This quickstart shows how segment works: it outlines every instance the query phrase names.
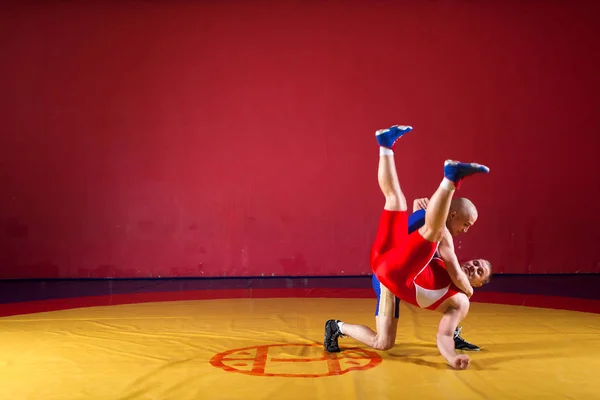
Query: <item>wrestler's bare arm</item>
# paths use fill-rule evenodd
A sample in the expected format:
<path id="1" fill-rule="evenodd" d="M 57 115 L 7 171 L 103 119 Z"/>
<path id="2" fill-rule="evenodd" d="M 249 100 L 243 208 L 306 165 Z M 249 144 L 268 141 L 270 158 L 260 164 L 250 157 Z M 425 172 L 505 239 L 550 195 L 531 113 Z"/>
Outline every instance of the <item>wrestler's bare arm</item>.
<path id="1" fill-rule="evenodd" d="M 438 250 L 440 256 L 444 262 L 449 275 L 454 284 L 468 296 L 466 297 L 471 297 L 473 293 L 473 288 L 471 285 L 467 276 L 461 268 L 454 250 L 454 244 L 452 236 L 448 229 L 445 227 L 443 238 L 439 245 Z"/>
<path id="2" fill-rule="evenodd" d="M 466 295 L 459 293 L 447 300 L 442 305 L 445 309 L 444 314 L 440 322 L 436 339 L 438 348 L 441 354 L 451 366 L 457 369 L 466 369 L 470 361 L 468 356 L 464 355 L 457 355 L 454 342 L 454 334 L 455 330 L 459 324 L 466 316 L 468 312 L 470 304 Z M 443 311 L 439 309 L 437 311 Z"/>

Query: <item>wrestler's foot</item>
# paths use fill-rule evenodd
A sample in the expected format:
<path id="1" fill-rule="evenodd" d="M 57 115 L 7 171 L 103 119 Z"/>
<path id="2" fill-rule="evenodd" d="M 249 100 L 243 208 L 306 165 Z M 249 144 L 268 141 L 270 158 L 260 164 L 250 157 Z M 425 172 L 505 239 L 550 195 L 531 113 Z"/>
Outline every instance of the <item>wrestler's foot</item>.
<path id="1" fill-rule="evenodd" d="M 449 180 L 453 182 L 456 188 L 459 187 L 463 179 L 469 176 L 479 173 L 489 173 L 490 169 L 486 166 L 480 164 L 474 163 L 462 163 L 457 161 L 451 160 L 446 160 L 444 164 L 444 176 Z"/>
<path id="2" fill-rule="evenodd" d="M 324 343 L 324 347 L 327 352 L 339 352 L 342 350 L 339 348 L 338 341 L 339 337 L 343 335 L 342 334 L 338 325 L 339 320 L 328 320 L 325 325 Z"/>
<path id="3" fill-rule="evenodd" d="M 454 339 L 455 349 L 458 350 L 479 351 L 480 351 L 480 347 L 467 341 L 460 336 L 461 331 L 463 326 L 459 326 L 456 330 L 454 334 Z"/>
<path id="4" fill-rule="evenodd" d="M 376 137 L 380 147 L 392 149 L 398 139 L 404 135 L 412 130 L 411 126 L 394 125 L 389 128 L 376 131 Z"/>

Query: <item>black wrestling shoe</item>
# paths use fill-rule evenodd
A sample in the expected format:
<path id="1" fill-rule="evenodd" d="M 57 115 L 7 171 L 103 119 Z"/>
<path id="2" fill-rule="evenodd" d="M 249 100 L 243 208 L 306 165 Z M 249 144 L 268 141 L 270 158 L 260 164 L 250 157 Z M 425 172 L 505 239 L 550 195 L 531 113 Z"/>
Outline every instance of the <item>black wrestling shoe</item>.
<path id="1" fill-rule="evenodd" d="M 340 352 L 341 350 L 338 344 L 338 338 L 343 336 L 339 328 L 338 324 L 339 320 L 328 320 L 325 325 L 324 343 L 324 347 L 327 352 Z"/>
<path id="2" fill-rule="evenodd" d="M 475 351 L 479 351 L 480 349 L 479 347 L 467 341 L 460 336 L 460 333 L 462 329 L 462 325 L 455 330 L 454 337 L 455 349 L 460 350 Z"/>

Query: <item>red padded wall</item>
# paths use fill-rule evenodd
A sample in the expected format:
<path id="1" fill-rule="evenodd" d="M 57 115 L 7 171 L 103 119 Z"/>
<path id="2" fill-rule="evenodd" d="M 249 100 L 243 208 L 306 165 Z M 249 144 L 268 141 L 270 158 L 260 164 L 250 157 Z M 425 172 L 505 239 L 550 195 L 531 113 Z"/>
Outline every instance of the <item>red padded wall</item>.
<path id="1" fill-rule="evenodd" d="M 376 180 L 378 150 L 373 131 L 395 123 L 412 124 L 416 128 L 396 149 L 399 177 L 408 198 L 430 195 L 440 182 L 443 159 L 452 158 L 487 163 L 492 174 L 466 182 L 459 194 L 470 198 L 480 207 L 480 221 L 457 244 L 459 258 L 488 257 L 498 272 L 523 273 L 600 272 L 598 252 L 600 213 L 597 204 L 599 185 L 597 160 L 600 120 L 599 3 L 591 1 L 390 1 L 256 1 L 4 2 L 0 7 L 0 118 L 2 122 L 0 150 L 0 277 L 115 277 L 369 274 L 368 255 L 383 202 Z"/>

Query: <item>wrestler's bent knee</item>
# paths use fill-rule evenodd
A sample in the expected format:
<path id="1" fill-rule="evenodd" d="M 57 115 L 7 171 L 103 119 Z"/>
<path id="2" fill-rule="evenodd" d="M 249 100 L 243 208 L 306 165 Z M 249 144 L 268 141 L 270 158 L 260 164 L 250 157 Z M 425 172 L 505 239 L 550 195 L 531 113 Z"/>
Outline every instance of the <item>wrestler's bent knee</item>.
<path id="1" fill-rule="evenodd" d="M 407 209 L 402 209 L 402 204 L 400 199 L 398 195 L 389 195 L 391 196 L 386 196 L 386 199 L 384 209 L 388 211 L 404 211 Z"/>
<path id="2" fill-rule="evenodd" d="M 392 349 L 394 346 L 394 340 L 389 339 L 379 340 L 379 337 L 375 342 L 373 346 L 374 349 L 383 351 Z"/>

